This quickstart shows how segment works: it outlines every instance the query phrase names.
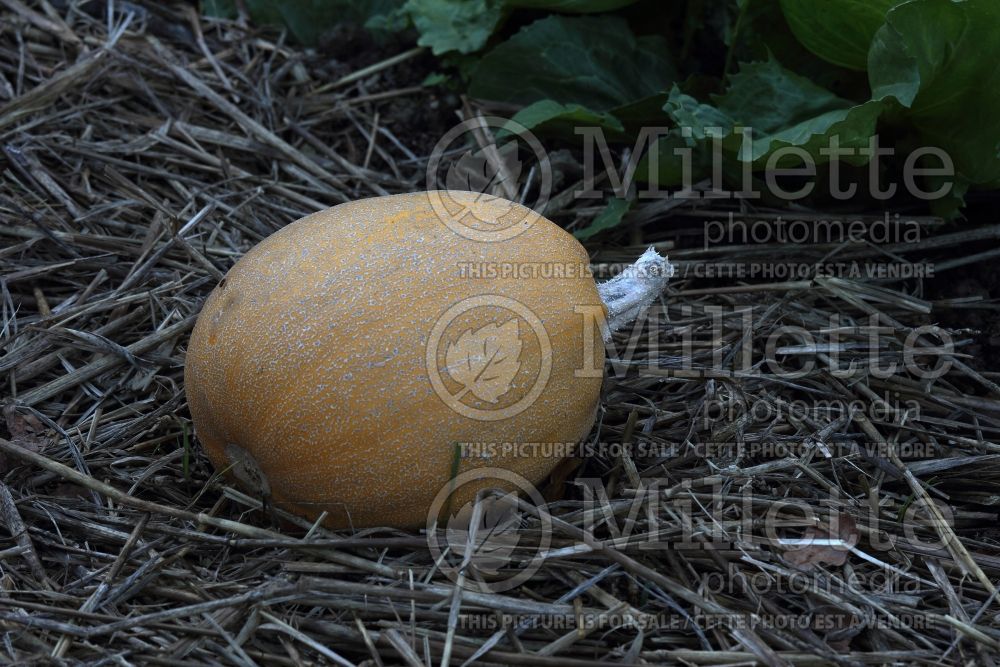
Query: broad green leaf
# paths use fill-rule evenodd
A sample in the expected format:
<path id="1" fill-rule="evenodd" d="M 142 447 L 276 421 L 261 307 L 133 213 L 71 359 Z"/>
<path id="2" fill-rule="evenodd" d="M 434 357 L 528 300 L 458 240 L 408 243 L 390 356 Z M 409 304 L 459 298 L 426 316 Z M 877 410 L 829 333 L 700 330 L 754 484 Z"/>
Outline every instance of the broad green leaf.
<path id="1" fill-rule="evenodd" d="M 682 93 L 677 85 L 673 85 L 664 109 L 673 121 L 693 139 L 704 139 L 711 135 L 725 136 L 732 132 L 735 122 L 732 118 L 712 105 L 700 103 L 692 96 Z"/>
<path id="2" fill-rule="evenodd" d="M 574 235 L 581 240 L 585 240 L 604 230 L 613 228 L 619 225 L 625 215 L 631 208 L 634 200 L 618 198 L 612 198 L 608 202 L 604 209 L 592 220 L 591 224 L 584 228 L 574 232 Z"/>
<path id="3" fill-rule="evenodd" d="M 598 127 L 616 133 L 624 133 L 624 126 L 613 114 L 593 111 L 577 104 L 562 104 L 549 100 L 543 100 L 523 108 L 511 119 L 530 130 L 554 134 L 560 134 L 570 137 L 574 136 L 574 129 L 581 126 Z"/>
<path id="4" fill-rule="evenodd" d="M 744 64 L 739 73 L 731 77 L 729 87 L 724 94 L 715 96 L 712 104 L 700 102 L 674 86 L 663 109 L 679 127 L 665 138 L 661 138 L 650 150 L 656 150 L 659 163 L 656 169 L 651 166 L 648 153 L 638 169 L 640 179 L 654 180 L 662 187 L 679 185 L 682 175 L 680 158 L 674 155 L 674 149 L 687 145 L 694 145 L 698 152 L 692 164 L 694 180 L 706 172 L 716 141 L 721 141 L 724 162 L 751 162 L 755 168 L 764 167 L 778 149 L 793 147 L 804 150 L 816 165 L 828 162 L 831 156 L 820 151 L 829 147 L 834 136 L 841 149 L 854 151 L 855 155 L 841 155 L 840 159 L 849 164 L 865 164 L 870 158 L 857 152 L 858 148 L 867 148 L 885 106 L 881 101 L 870 101 L 856 106 L 784 68 L 773 59 L 766 62 Z M 777 168 L 799 166 L 799 157 L 778 155 Z"/>
<path id="5" fill-rule="evenodd" d="M 202 0 L 201 6 L 202 14 L 209 17 L 227 19 L 235 18 L 236 14 L 235 3 L 231 0 Z"/>
<path id="6" fill-rule="evenodd" d="M 759 61 L 774 57 L 786 67 L 823 87 L 864 88 L 857 93 L 859 98 L 867 93 L 867 82 L 864 77 L 851 70 L 836 66 L 806 48 L 789 26 L 779 0 L 741 0 L 742 7 L 717 29 L 730 51 L 725 58 L 730 63 Z M 811 3 L 816 11 L 822 11 L 826 0 Z M 731 11 L 731 5 L 722 4 Z"/>
<path id="7" fill-rule="evenodd" d="M 681 186 L 690 186 L 706 177 L 710 173 L 711 163 L 711 152 L 704 143 L 683 139 L 679 130 L 675 129 L 665 135 L 657 138 L 650 146 L 637 165 L 635 175 L 637 182 L 654 183 L 660 188 L 669 188 Z M 678 151 L 686 151 L 690 158 L 690 165 L 685 167 L 684 160 Z M 690 173 L 684 173 L 686 168 Z"/>
<path id="8" fill-rule="evenodd" d="M 714 97 L 714 102 L 720 111 L 745 125 L 752 125 L 756 131 L 772 132 L 836 108 L 850 107 L 850 102 L 842 100 L 829 91 L 786 69 L 775 58 L 762 62 L 744 63 L 739 72 L 730 77 L 730 85 L 724 94 Z"/>
<path id="9" fill-rule="evenodd" d="M 759 163 L 782 147 L 798 147 L 806 151 L 816 164 L 828 162 L 830 158 L 819 151 L 829 148 L 831 138 L 836 136 L 841 148 L 854 151 L 854 155 L 842 155 L 839 159 L 848 164 L 863 164 L 869 162 L 869 157 L 855 151 L 868 147 L 870 139 L 876 131 L 878 119 L 884 110 L 883 103 L 870 101 L 864 104 L 823 112 L 782 129 L 767 133 L 762 137 L 753 139 L 751 161 Z M 777 166 L 785 166 L 780 160 Z M 740 154 L 741 159 L 745 159 L 746 155 Z"/>
<path id="10" fill-rule="evenodd" d="M 955 179 L 949 179 L 948 184 L 942 178 L 926 178 L 926 189 L 930 192 L 936 191 L 940 186 L 950 184 L 951 188 L 945 196 L 931 200 L 929 205 L 932 213 L 947 220 L 953 220 L 960 217 L 962 209 L 965 205 L 965 196 L 971 187 L 968 180 L 962 177 Z"/>
<path id="11" fill-rule="evenodd" d="M 736 125 L 752 129 L 753 140 L 748 155 L 742 136 L 731 135 L 727 145 L 740 148 L 740 160 L 760 163 L 778 148 L 793 146 L 803 148 L 818 163 L 828 162 L 829 158 L 818 151 L 827 146 L 832 137 L 837 137 L 841 147 L 847 149 L 866 148 L 876 129 L 877 120 L 884 109 L 883 102 L 871 101 L 858 105 L 838 97 L 827 90 L 788 70 L 772 59 L 766 62 L 744 64 L 739 73 L 731 77 L 729 90 L 714 99 L 717 110 Z M 868 161 L 864 155 L 842 157 L 846 163 L 862 164 Z"/>
<path id="12" fill-rule="evenodd" d="M 411 23 L 402 0 L 394 0 L 389 6 L 371 14 L 364 23 L 364 27 L 376 35 L 397 33 L 406 30 Z"/>
<path id="13" fill-rule="evenodd" d="M 405 9 L 419 33 L 418 45 L 430 47 L 435 55 L 456 51 L 460 53 L 471 53 L 482 48 L 499 24 L 503 17 L 503 8 L 500 0 L 408 0 Z"/>
<path id="14" fill-rule="evenodd" d="M 883 24 L 887 11 L 903 0 L 824 0 L 820 2 L 813 0 L 780 0 L 781 8 L 790 27 L 798 40 L 808 49 L 828 62 L 855 70 L 866 70 L 869 47 L 876 32 Z"/>
<path id="15" fill-rule="evenodd" d="M 663 112 L 663 107 L 668 98 L 667 92 L 661 92 L 622 105 L 611 110 L 610 113 L 622 123 L 633 134 L 643 127 L 662 125 L 665 120 Z"/>
<path id="16" fill-rule="evenodd" d="M 548 99 L 561 104 L 577 104 L 597 112 L 604 112 L 666 90 L 676 77 L 664 39 L 657 36 L 635 37 L 624 20 L 616 16 L 596 17 L 549 16 L 534 22 L 488 52 L 473 71 L 469 92 L 474 97 L 518 104 L 529 104 Z"/>
<path id="17" fill-rule="evenodd" d="M 605 140 L 631 142 L 642 128 L 663 126 L 667 119 L 662 108 L 667 98 L 666 92 L 614 108 L 608 112 L 597 112 L 578 104 L 561 104 L 552 100 L 543 100 L 527 106 L 516 113 L 512 120 L 537 133 L 579 142 L 578 129 L 584 127 L 597 127 L 604 131 Z M 498 140 L 504 136 L 503 131 L 497 135 Z"/>
<path id="18" fill-rule="evenodd" d="M 506 4 L 511 7 L 546 10 L 557 12 L 574 13 L 594 13 L 612 11 L 635 3 L 638 0 L 506 0 Z"/>
<path id="19" fill-rule="evenodd" d="M 441 72 L 433 72 L 428 74 L 421 83 L 422 86 L 427 87 L 433 87 L 443 85 L 449 81 L 449 77 L 445 74 Z"/>
<path id="20" fill-rule="evenodd" d="M 956 171 L 956 182 L 952 197 L 960 199 L 969 185 L 991 184 L 1000 178 L 1000 74 L 996 54 L 1000 53 L 1000 4 L 993 0 L 912 0 L 892 9 L 887 15 L 886 24 L 877 33 L 869 55 L 869 76 L 874 98 L 879 99 L 892 97 L 905 107 L 905 116 L 917 130 L 922 144 L 941 148 L 950 156 Z M 954 208 L 954 200 L 937 203 L 938 210 Z"/>

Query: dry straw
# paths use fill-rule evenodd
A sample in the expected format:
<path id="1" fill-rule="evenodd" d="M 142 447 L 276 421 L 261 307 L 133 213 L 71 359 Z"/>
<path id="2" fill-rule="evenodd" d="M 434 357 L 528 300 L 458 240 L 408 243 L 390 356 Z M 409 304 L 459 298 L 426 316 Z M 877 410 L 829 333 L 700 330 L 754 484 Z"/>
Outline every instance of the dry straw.
<path id="1" fill-rule="evenodd" d="M 270 510 L 215 478 L 191 433 L 181 382 L 186 340 L 203 298 L 234 261 L 254 243 L 304 213 L 359 197 L 422 189 L 429 141 L 415 140 L 401 113 L 436 101 L 410 68 L 422 55 L 402 47 L 348 68 L 235 22 L 208 21 L 189 12 L 115 3 L 5 0 L 0 30 L 0 355 L 5 432 L 0 441 L 0 661 L 12 663 L 215 665 L 405 664 L 590 665 L 653 664 L 985 664 L 1000 648 L 996 508 L 1000 500 L 1000 387 L 969 351 L 976 332 L 955 329 L 947 374 L 930 380 L 908 373 L 903 363 L 907 335 L 917 326 L 996 312 L 996 305 L 968 299 L 933 300 L 908 281 L 807 276 L 769 281 L 692 281 L 688 271 L 705 262 L 933 260 L 947 273 L 983 257 L 981 242 L 997 240 L 1000 226 L 950 232 L 922 218 L 923 240 L 892 245 L 848 244 L 692 249 L 681 241 L 729 207 L 677 201 L 641 203 L 595 257 L 599 266 L 632 260 L 649 245 L 670 254 L 679 271 L 659 301 L 662 317 L 617 334 L 600 419 L 590 442 L 631 445 L 592 452 L 550 495 L 554 541 L 535 577 L 512 592 L 490 593 L 489 577 L 470 559 L 461 590 L 431 558 L 422 535 L 382 530 L 338 535 Z M 574 200 L 571 168 L 545 211 L 568 226 L 585 225 L 599 209 Z M 538 509 L 524 505 L 515 562 L 539 540 Z M 820 400 L 849 406 L 830 415 L 793 409 Z M 594 505 L 580 485 L 584 478 L 599 479 L 605 492 Z M 799 335 L 782 338 L 767 365 L 767 340 L 783 325 Z M 859 369 L 845 376 L 830 371 L 834 357 Z M 898 370 L 881 376 L 870 372 L 871 359 Z M 910 343 L 932 349 L 937 339 L 927 335 Z M 480 110 L 466 102 L 463 117 Z"/>

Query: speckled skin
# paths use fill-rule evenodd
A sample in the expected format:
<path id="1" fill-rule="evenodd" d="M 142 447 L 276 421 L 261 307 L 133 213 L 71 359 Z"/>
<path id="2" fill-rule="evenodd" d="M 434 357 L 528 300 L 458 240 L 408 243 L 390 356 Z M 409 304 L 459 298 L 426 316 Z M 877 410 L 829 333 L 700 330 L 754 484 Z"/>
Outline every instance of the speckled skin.
<path id="1" fill-rule="evenodd" d="M 238 261 L 207 299 L 190 339 L 185 368 L 186 392 L 197 435 L 214 465 L 259 496 L 262 485 L 276 505 L 311 518 L 328 511 L 327 525 L 332 528 L 383 526 L 407 528 L 424 526 L 432 499 L 454 476 L 455 442 L 575 442 L 585 436 L 594 422 L 602 378 L 574 375 L 583 365 L 584 318 L 573 307 L 601 305 L 593 278 L 578 273 L 571 277 L 470 278 L 459 273 L 462 262 L 558 262 L 587 265 L 584 248 L 560 227 L 541 217 L 516 238 L 498 242 L 473 241 L 456 234 L 437 218 L 426 192 L 353 201 L 304 217 L 268 237 Z M 454 412 L 433 389 L 426 365 L 427 341 L 436 320 L 451 306 L 477 293 L 517 299 L 539 317 L 551 342 L 552 370 L 544 391 L 530 407 L 512 418 L 485 422 Z M 462 459 L 459 471 L 499 465 L 539 484 L 560 460 L 552 455 Z M 521 367 L 507 402 L 517 397 L 540 367 L 542 347 L 524 326 Z M 445 340 L 489 323 L 492 312 L 473 309 L 451 329 Z M 492 205 L 498 218 L 526 215 L 526 208 L 498 199 Z M 594 327 L 592 368 L 603 368 L 604 348 Z M 470 500 L 477 489 L 465 486 L 451 504 Z M 468 403 L 488 410 L 493 406 L 470 397 Z M 449 193 L 460 202 L 472 194 Z M 496 310 L 498 324 L 511 317 Z"/>

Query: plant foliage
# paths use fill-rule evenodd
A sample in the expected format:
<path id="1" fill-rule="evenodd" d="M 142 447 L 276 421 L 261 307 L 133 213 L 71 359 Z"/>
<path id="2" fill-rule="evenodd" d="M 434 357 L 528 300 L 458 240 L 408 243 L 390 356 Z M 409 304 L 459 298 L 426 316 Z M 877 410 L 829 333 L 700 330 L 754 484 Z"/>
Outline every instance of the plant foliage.
<path id="1" fill-rule="evenodd" d="M 513 119 L 540 135 L 556 140 L 570 138 L 578 125 L 600 127 L 611 141 L 633 146 L 641 126 L 664 126 L 669 130 L 647 146 L 637 175 L 664 187 L 676 185 L 681 173 L 674 150 L 684 146 L 697 152 L 694 169 L 706 173 L 712 142 L 719 142 L 728 173 L 788 165 L 788 150 L 802 151 L 820 165 L 829 158 L 822 150 L 833 140 L 850 152 L 840 158 L 857 167 L 870 161 L 870 141 L 878 134 L 881 145 L 905 154 L 917 147 L 941 148 L 954 165 L 954 179 L 945 183 L 924 179 L 948 192 L 930 204 L 939 214 L 959 215 L 968 189 L 1000 186 L 1000 3 L 992 0 L 713 0 L 664 3 L 647 0 L 327 0 L 245 0 L 252 19 L 285 25 L 295 38 L 313 43 L 324 30 L 346 19 L 378 31 L 409 31 L 456 72 L 449 83 L 476 98 L 519 106 Z M 205 11 L 222 16 L 234 12 L 230 0 L 206 0 Z M 622 204 L 610 203 L 609 215 L 626 210 Z M 888 166 L 898 169 L 905 155 Z"/>

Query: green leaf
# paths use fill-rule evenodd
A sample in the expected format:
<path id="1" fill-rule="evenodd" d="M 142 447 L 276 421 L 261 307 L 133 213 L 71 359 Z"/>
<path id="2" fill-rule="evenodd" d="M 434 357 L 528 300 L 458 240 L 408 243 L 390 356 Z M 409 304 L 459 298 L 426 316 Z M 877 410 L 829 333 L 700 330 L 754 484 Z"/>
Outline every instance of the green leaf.
<path id="1" fill-rule="evenodd" d="M 690 128 L 690 136 L 694 139 L 706 139 L 709 135 L 708 128 L 720 128 L 721 135 L 727 135 L 731 133 L 736 123 L 733 119 L 712 105 L 699 103 L 694 97 L 682 93 L 677 85 L 674 84 L 664 108 L 667 113 L 676 123 L 680 128 Z"/>
<path id="2" fill-rule="evenodd" d="M 860 99 L 868 94 L 866 77 L 852 70 L 837 66 L 821 58 L 804 46 L 789 26 L 778 0 L 742 0 L 743 7 L 739 12 L 733 13 L 730 5 L 723 3 L 730 10 L 728 23 L 724 21 L 718 30 L 729 49 L 726 59 L 726 63 L 751 62 L 774 58 L 791 70 L 826 88 L 835 88 Z M 825 1 L 812 3 L 819 10 Z"/>
<path id="3" fill-rule="evenodd" d="M 574 232 L 574 236 L 581 240 L 585 240 L 604 230 L 614 228 L 620 224 L 624 216 L 631 208 L 634 200 L 618 198 L 612 198 L 608 202 L 604 209 L 594 218 L 590 225 Z"/>
<path id="4" fill-rule="evenodd" d="M 660 188 L 668 188 L 686 185 L 692 185 L 706 177 L 711 171 L 711 150 L 705 150 L 705 145 L 684 139 L 679 131 L 675 129 L 656 139 L 650 146 L 637 165 L 635 175 L 637 182 L 654 183 Z M 682 157 L 674 150 L 686 150 L 691 157 L 689 169 L 690 173 L 685 173 L 685 167 Z M 694 150 L 700 146 L 701 150 Z"/>
<path id="5" fill-rule="evenodd" d="M 203 0 L 201 5 L 202 13 L 205 16 L 214 18 L 229 19 L 235 18 L 237 14 L 234 0 Z"/>
<path id="6" fill-rule="evenodd" d="M 613 114 L 593 111 L 578 104 L 561 104 L 551 100 L 541 100 L 522 109 L 511 119 L 530 130 L 573 137 L 575 128 L 580 126 L 597 127 L 616 133 L 624 133 L 624 126 Z"/>
<path id="7" fill-rule="evenodd" d="M 635 37 L 624 20 L 616 16 L 596 17 L 550 16 L 534 22 L 488 52 L 473 71 L 469 92 L 474 97 L 517 104 L 529 104 L 548 99 L 561 104 L 578 104 L 596 112 L 603 112 L 665 91 L 676 77 L 665 40 L 657 36 Z"/>
<path id="8" fill-rule="evenodd" d="M 996 56 L 1000 51 L 1000 4 L 992 0 L 966 0 L 959 2 L 944 0 L 912 0 L 890 10 L 885 25 L 877 33 L 869 55 L 869 77 L 874 97 L 878 99 L 893 97 L 906 108 L 905 116 L 917 130 L 923 144 L 943 149 L 954 163 L 957 178 L 954 196 L 960 199 L 968 185 L 990 184 L 1000 178 L 1000 76 Z M 952 204 L 942 203 L 940 207 L 948 208 Z"/>
<path id="9" fill-rule="evenodd" d="M 637 167 L 637 178 L 666 187 L 682 185 L 682 162 L 673 149 L 692 145 L 697 149 L 692 162 L 692 180 L 697 180 L 709 170 L 715 142 L 722 142 L 724 167 L 737 161 L 750 162 L 757 168 L 765 166 L 778 149 L 794 147 L 804 150 L 815 164 L 829 162 L 831 155 L 821 153 L 835 136 L 841 149 L 854 151 L 855 155 L 842 155 L 838 158 L 848 164 L 863 164 L 869 161 L 869 156 L 857 153 L 857 149 L 867 148 L 885 106 L 884 102 L 872 101 L 857 105 L 838 97 L 827 90 L 788 70 L 772 59 L 766 62 L 743 64 L 739 72 L 730 78 L 730 85 L 725 93 L 714 97 L 713 104 L 701 102 L 674 86 L 663 109 L 678 127 L 653 145 Z M 800 157 L 778 155 L 777 168 L 800 166 Z M 649 158 L 655 150 L 659 165 L 654 169 Z"/>
<path id="10" fill-rule="evenodd" d="M 428 74 L 421 83 L 421 86 L 428 87 L 433 87 L 443 85 L 449 81 L 449 77 L 445 74 L 440 72 L 433 72 Z"/>
<path id="11" fill-rule="evenodd" d="M 811 51 L 828 62 L 855 70 L 866 70 L 868 49 L 876 32 L 882 26 L 887 11 L 904 0 L 824 0 L 820 2 L 813 0 L 780 0 L 781 9 L 792 31 L 800 42 Z"/>
<path id="12" fill-rule="evenodd" d="M 931 214 L 950 220 L 958 218 L 965 203 L 965 196 L 969 189 L 969 183 L 967 179 L 960 178 L 951 183 L 951 189 L 945 196 L 931 200 L 930 205 Z M 929 178 L 927 187 L 928 191 L 936 191 L 938 187 L 944 184 L 939 179 Z"/>
<path id="13" fill-rule="evenodd" d="M 504 14 L 501 0 L 408 0 L 405 8 L 420 35 L 418 41 L 418 45 L 430 47 L 435 55 L 456 51 L 464 54 L 473 52 L 482 48 L 502 20 Z"/>
<path id="14" fill-rule="evenodd" d="M 627 131 L 633 134 L 637 133 L 640 127 L 662 125 L 664 120 L 663 107 L 668 98 L 668 93 L 661 92 L 621 105 L 613 109 L 609 112 L 624 125 Z"/>
<path id="15" fill-rule="evenodd" d="M 837 137 L 841 148 L 853 150 L 856 154 L 842 156 L 838 159 L 849 164 L 863 164 L 869 162 L 869 156 L 856 153 L 858 149 L 867 148 L 871 138 L 876 132 L 877 122 L 884 110 L 884 105 L 876 101 L 870 101 L 863 104 L 841 109 L 833 109 L 768 134 L 752 142 L 752 161 L 759 163 L 782 147 L 793 146 L 801 148 L 807 152 L 816 164 L 829 162 L 829 156 L 822 154 L 819 150 L 829 148 L 831 137 Z"/>
<path id="16" fill-rule="evenodd" d="M 407 29 L 410 24 L 409 16 L 405 10 L 402 0 L 394 0 L 385 4 L 390 5 L 383 9 L 373 12 L 364 22 L 364 27 L 377 36 L 401 32 Z"/>
<path id="17" fill-rule="evenodd" d="M 740 150 L 740 159 L 760 164 L 779 148 L 793 146 L 805 149 L 817 164 L 829 161 L 829 155 L 820 154 L 819 149 L 827 147 L 832 137 L 837 137 L 842 148 L 854 150 L 867 147 L 871 136 L 875 134 L 878 119 L 884 109 L 883 102 L 871 101 L 858 105 L 837 96 L 807 79 L 791 72 L 772 59 L 765 62 L 744 64 L 739 73 L 731 77 L 731 85 L 724 95 L 715 97 L 716 108 L 723 118 L 708 117 L 716 124 L 728 117 L 736 127 L 752 128 L 753 143 L 743 141 L 743 137 L 735 133 L 725 142 L 732 150 Z M 861 155 L 841 157 L 846 163 L 865 164 L 869 158 Z M 703 118 L 707 112 L 701 108 L 693 120 Z M 747 155 L 745 143 L 750 143 Z"/>
<path id="18" fill-rule="evenodd" d="M 752 125 L 756 131 L 772 132 L 834 109 L 850 107 L 850 102 L 842 100 L 829 91 L 786 69 L 775 58 L 762 62 L 744 63 L 738 73 L 731 76 L 729 88 L 723 95 L 715 96 L 714 100 L 719 110 L 745 125 Z"/>
<path id="19" fill-rule="evenodd" d="M 505 0 L 508 6 L 519 8 L 537 9 L 569 13 L 594 13 L 612 11 L 635 3 L 638 0 Z"/>

